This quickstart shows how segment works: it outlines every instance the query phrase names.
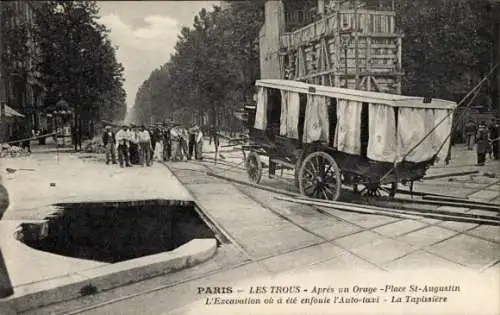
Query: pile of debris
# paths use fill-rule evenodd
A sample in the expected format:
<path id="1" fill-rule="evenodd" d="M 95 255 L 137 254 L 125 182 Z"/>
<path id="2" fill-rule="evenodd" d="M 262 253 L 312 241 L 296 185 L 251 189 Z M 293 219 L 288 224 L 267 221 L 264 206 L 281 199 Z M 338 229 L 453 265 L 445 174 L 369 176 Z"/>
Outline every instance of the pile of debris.
<path id="1" fill-rule="evenodd" d="M 105 153 L 105 148 L 100 137 L 93 137 L 95 138 L 85 141 L 82 146 L 85 153 Z"/>
<path id="2" fill-rule="evenodd" d="M 22 148 L 18 146 L 11 145 L 5 144 L 1 144 L 0 158 L 9 157 L 17 157 L 28 156 L 30 153 Z"/>

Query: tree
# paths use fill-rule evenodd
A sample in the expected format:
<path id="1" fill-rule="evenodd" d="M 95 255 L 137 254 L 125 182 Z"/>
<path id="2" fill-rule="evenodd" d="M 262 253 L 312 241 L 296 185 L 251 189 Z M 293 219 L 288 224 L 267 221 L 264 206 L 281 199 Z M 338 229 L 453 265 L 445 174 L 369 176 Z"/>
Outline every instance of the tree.
<path id="1" fill-rule="evenodd" d="M 28 50 L 27 41 L 28 43 L 29 24 L 23 19 L 19 19 L 16 15 L 14 6 L 10 3 L 5 2 L 0 5 L 0 44 L 1 46 L 0 65 L 1 76 L 14 78 L 21 84 L 17 84 L 17 87 L 21 86 L 25 87 L 27 78 L 25 74 L 33 69 L 27 69 Z M 7 99 L 7 103 L 14 103 L 16 107 L 21 105 L 22 99 L 15 95 L 18 99 L 15 100 Z M 10 98 L 10 93 L 6 93 L 5 97 Z M 3 83 L 11 83 L 9 79 Z M 10 87 L 2 87 L 7 91 Z M 16 91 L 20 93 L 25 91 Z"/>
<path id="2" fill-rule="evenodd" d="M 260 28 L 264 21 L 264 1 L 235 1 L 229 10 L 222 11 L 216 6 L 211 11 L 201 10 L 194 19 L 192 27 L 181 30 L 175 49 L 168 62 L 155 71 L 145 82 L 137 94 L 134 110 L 140 120 L 150 116 L 171 117 L 179 113 L 179 117 L 210 116 L 210 123 L 218 123 L 221 117 L 225 126 L 231 124 L 230 114 L 235 107 L 249 100 L 253 94 L 255 80 L 259 78 L 259 55 L 257 41 Z M 405 35 L 403 46 L 403 93 L 411 95 L 425 95 L 458 101 L 488 72 L 493 63 L 493 21 L 496 17 L 487 0 L 397 0 L 397 25 Z M 477 98 L 482 102 L 487 102 L 487 98 Z M 180 115 L 185 112 L 192 115 Z"/>
<path id="3" fill-rule="evenodd" d="M 201 124 L 205 122 L 204 118 L 209 117 L 210 124 L 218 124 L 222 122 L 225 128 L 231 124 L 231 111 L 253 95 L 253 82 L 258 78 L 259 61 L 256 42 L 259 29 L 263 21 L 263 1 L 242 1 L 232 5 L 231 11 L 223 11 L 218 7 L 214 7 L 212 11 L 201 10 L 194 20 L 192 28 L 182 28 L 175 47 L 175 52 L 167 63 L 155 71 L 143 84 L 137 94 L 134 109 L 137 121 L 144 121 L 144 112 L 159 117 L 175 117 L 187 124 L 194 120 Z M 149 98 L 147 93 L 153 93 L 157 97 Z"/>
<path id="4" fill-rule="evenodd" d="M 40 49 L 41 57 L 39 67 L 42 79 L 47 89 L 46 105 L 53 105 L 62 97 L 72 106 L 78 119 L 90 120 L 104 118 L 122 119 L 126 109 L 123 85 L 123 67 L 116 59 L 116 48 L 112 46 L 108 36 L 109 30 L 97 22 L 100 13 L 96 1 L 45 1 L 35 15 L 36 28 L 35 37 Z"/>
<path id="5" fill-rule="evenodd" d="M 407 0 L 399 0 L 398 5 L 398 23 L 405 35 L 403 50 L 403 63 L 405 74 L 403 87 L 405 94 L 428 95 L 458 101 L 489 71 L 492 65 L 492 55 L 494 39 L 493 28 L 493 14 L 488 0 L 438 0 L 413 1 Z"/>

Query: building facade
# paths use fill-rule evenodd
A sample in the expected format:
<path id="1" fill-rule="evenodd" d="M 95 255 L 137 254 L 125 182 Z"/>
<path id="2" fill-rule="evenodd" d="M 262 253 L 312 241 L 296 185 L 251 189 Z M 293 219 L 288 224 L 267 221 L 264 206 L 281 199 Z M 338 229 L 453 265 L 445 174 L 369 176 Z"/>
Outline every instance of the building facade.
<path id="1" fill-rule="evenodd" d="M 317 84 L 401 94 L 402 63 L 401 65 L 402 37 L 395 24 L 396 16 L 393 0 L 267 0 L 265 6 L 265 22 L 260 33 L 261 72 L 262 78 L 276 78 L 297 80 Z"/>
<path id="2" fill-rule="evenodd" d="M 226 10 L 231 8 L 231 1 L 220 1 L 219 5 L 221 9 L 222 10 Z"/>
<path id="3" fill-rule="evenodd" d="M 34 11 L 42 3 L 37 1 L 0 1 L 0 35 L 2 39 L 0 45 L 1 64 L 0 69 L 0 104 L 7 105 L 25 116 L 21 122 L 18 118 L 14 123 L 1 123 L 4 125 L 1 137 L 4 142 L 6 138 L 14 138 L 28 134 L 31 130 L 40 128 L 40 110 L 43 100 L 44 88 L 40 81 L 40 75 L 37 69 L 37 59 L 39 55 L 39 51 L 34 40 L 33 32 L 34 22 Z"/>

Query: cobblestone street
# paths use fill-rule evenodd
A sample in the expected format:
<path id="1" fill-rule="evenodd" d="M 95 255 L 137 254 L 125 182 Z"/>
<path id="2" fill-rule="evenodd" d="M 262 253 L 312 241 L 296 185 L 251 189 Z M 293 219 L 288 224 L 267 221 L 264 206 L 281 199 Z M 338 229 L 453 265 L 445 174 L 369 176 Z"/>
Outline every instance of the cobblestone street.
<path id="1" fill-rule="evenodd" d="M 215 257 L 199 266 L 172 274 L 114 289 L 96 297 L 103 302 L 115 296 L 146 290 L 160 283 L 173 283 L 162 291 L 171 294 L 193 290 L 192 285 L 200 285 L 200 281 L 176 285 L 177 280 L 199 277 L 208 283 L 219 277 L 243 281 L 253 274 L 282 276 L 320 271 L 357 270 L 365 272 L 392 272 L 416 270 L 428 267 L 458 272 L 477 272 L 499 276 L 500 227 L 485 225 L 429 219 L 401 219 L 380 215 L 363 214 L 303 205 L 276 199 L 276 194 L 206 176 L 206 170 L 218 171 L 237 179 L 246 180 L 244 171 L 208 160 L 201 162 L 195 161 L 156 163 L 151 168 L 145 167 L 120 168 L 114 164 L 106 166 L 100 154 L 49 153 L 34 154 L 28 157 L 2 160 L 2 169 L 17 169 L 15 173 L 5 173 L 5 182 L 13 201 L 2 222 L 2 232 L 12 231 L 19 222 L 43 219 L 50 211 L 47 205 L 60 202 L 155 199 L 194 200 L 205 214 L 222 230 L 231 236 L 230 243 L 220 246 Z M 38 254 L 39 267 L 34 269 L 29 255 L 19 255 L 22 246 L 2 238 L 2 247 L 14 285 L 50 278 L 66 272 L 91 266 L 86 261 L 47 259 L 42 252 Z M 465 176 L 424 181 L 415 189 L 435 191 L 435 187 L 442 187 L 444 193 L 498 202 L 497 178 Z M 186 294 L 165 306 L 159 295 L 147 294 L 118 303 L 97 308 L 88 314 L 109 314 L 120 310 L 120 314 L 132 314 L 142 309 L 142 305 L 160 311 L 179 308 L 193 300 L 196 296 Z M 472 152 L 465 157 L 458 147 L 454 152 L 462 166 L 434 167 L 429 174 L 475 169 Z M 85 306 L 92 300 L 81 299 L 64 303 L 56 308 L 72 309 Z M 241 152 L 222 152 L 223 162 L 240 162 Z M 281 183 L 264 178 L 263 184 L 284 188 Z M 35 314 L 50 314 L 54 306 L 36 310 Z M 495 172 L 495 161 L 488 164 L 486 172 Z M 219 275 L 215 278 L 207 276 L 214 272 Z M 486 190 L 477 190 L 489 184 Z M 246 267 L 236 268 L 243 263 Z"/>

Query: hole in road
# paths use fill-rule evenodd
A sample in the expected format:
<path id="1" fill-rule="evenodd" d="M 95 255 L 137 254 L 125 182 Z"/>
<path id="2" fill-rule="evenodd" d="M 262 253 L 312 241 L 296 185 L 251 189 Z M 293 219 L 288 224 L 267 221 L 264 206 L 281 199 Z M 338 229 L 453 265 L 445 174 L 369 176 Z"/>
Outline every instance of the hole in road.
<path id="1" fill-rule="evenodd" d="M 35 249 L 66 256 L 97 261 L 113 263 L 172 250 L 194 239 L 207 238 L 217 238 L 218 244 L 227 242 L 216 229 L 205 217 L 201 217 L 198 209 L 193 202 L 165 200 L 143 200 L 139 201 L 115 202 L 71 203 L 53 205 L 56 210 L 54 214 L 46 218 L 47 233 L 40 233 L 40 225 L 23 224 L 21 241 Z"/>

